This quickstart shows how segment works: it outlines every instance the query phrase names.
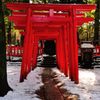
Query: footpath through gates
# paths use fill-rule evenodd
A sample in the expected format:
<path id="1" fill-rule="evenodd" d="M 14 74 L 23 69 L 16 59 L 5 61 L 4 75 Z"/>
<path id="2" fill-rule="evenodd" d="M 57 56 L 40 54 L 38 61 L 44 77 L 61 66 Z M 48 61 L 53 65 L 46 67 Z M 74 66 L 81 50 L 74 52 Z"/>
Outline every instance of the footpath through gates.
<path id="1" fill-rule="evenodd" d="M 7 8 L 11 10 L 13 15 L 9 16 L 9 20 L 13 21 L 16 29 L 22 30 L 21 34 L 24 35 L 24 45 L 22 62 L 20 78 L 21 83 L 26 77 L 29 72 L 36 67 L 37 58 L 38 54 L 38 41 L 41 40 L 55 40 L 56 42 L 56 53 L 57 63 L 61 71 L 73 81 L 75 81 L 75 83 L 79 83 L 78 70 L 78 52 L 77 33 L 77 27 L 81 25 L 85 22 L 88 22 L 93 20 L 93 18 L 88 17 L 84 17 L 84 12 L 88 12 L 94 9 L 96 9 L 96 6 L 95 5 L 77 4 L 37 4 L 19 3 L 7 3 Z"/>

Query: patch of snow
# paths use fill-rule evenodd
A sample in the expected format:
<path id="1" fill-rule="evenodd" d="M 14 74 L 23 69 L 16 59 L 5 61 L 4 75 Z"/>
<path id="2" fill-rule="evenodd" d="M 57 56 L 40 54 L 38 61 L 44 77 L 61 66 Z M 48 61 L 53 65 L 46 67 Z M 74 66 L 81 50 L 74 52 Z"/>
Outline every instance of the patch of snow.
<path id="1" fill-rule="evenodd" d="M 8 77 L 8 82 L 10 86 L 13 90 L 13 91 L 8 92 L 8 94 L 6 96 L 2 97 L 0 97 L 0 100 L 42 100 L 40 99 L 39 99 L 38 95 L 35 94 L 36 90 L 40 89 L 40 88 L 43 84 L 41 78 L 41 74 L 43 70 L 43 68 L 40 68 L 38 67 L 29 73 L 29 75 L 28 75 L 26 80 L 23 80 L 25 81 L 21 83 L 19 82 L 20 72 L 20 66 L 16 66 L 19 64 L 15 62 L 13 62 L 13 64 L 9 62 L 8 62 L 7 66 L 8 65 L 7 69 Z"/>
<path id="2" fill-rule="evenodd" d="M 2 97 L 0 97 L 0 100 L 41 100 L 35 92 L 36 90 L 40 89 L 40 88 L 43 84 L 41 79 L 41 75 L 44 69 L 45 68 L 37 67 L 33 70 L 35 71 L 31 71 L 27 77 L 27 78 L 24 82 L 20 83 L 19 84 L 20 70 L 21 62 L 8 62 L 7 65 L 8 80 L 9 84 L 13 90 L 13 91 L 8 92 L 8 94 L 6 96 Z M 81 69 L 80 67 L 79 72 L 79 82 L 80 80 L 79 84 L 74 84 L 74 82 L 72 81 L 62 73 L 56 68 L 52 68 L 53 71 L 56 72 L 58 76 L 57 77 L 58 80 L 61 81 L 60 84 L 57 84 L 58 86 L 61 85 L 61 88 L 67 89 L 70 92 L 74 94 L 78 94 L 80 98 L 80 100 L 100 100 L 100 70 L 99 68 L 89 69 Z"/>
<path id="3" fill-rule="evenodd" d="M 69 91 L 74 94 L 78 94 L 80 98 L 80 100 L 100 100 L 100 76 L 99 78 L 100 73 L 100 69 L 97 68 L 93 69 L 88 69 L 90 70 L 86 69 L 79 69 L 79 77 L 80 83 L 78 84 L 76 84 L 73 82 L 67 77 L 64 77 L 66 76 L 57 69 L 55 68 L 51 69 L 58 74 L 58 75 L 57 79 L 63 83 L 64 84 L 61 88 L 67 89 Z"/>

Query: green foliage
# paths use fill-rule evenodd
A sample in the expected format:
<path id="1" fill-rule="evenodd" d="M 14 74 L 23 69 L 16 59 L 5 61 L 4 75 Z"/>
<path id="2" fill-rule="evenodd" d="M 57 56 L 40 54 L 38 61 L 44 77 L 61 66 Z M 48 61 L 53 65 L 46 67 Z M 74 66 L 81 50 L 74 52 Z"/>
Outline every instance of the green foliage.
<path id="1" fill-rule="evenodd" d="M 88 23 L 84 23 L 81 27 L 80 26 L 78 30 L 79 36 L 80 41 L 89 41 L 87 40 L 92 41 L 93 41 L 94 35 L 94 22 L 90 22 Z"/>
<path id="2" fill-rule="evenodd" d="M 88 0 L 86 1 L 90 4 L 95 4 L 96 0 Z"/>
<path id="3" fill-rule="evenodd" d="M 9 26 L 7 25 L 9 25 L 9 21 L 7 16 L 5 16 L 4 19 L 6 32 L 7 34 Z"/>
<path id="4" fill-rule="evenodd" d="M 92 12 L 86 12 L 84 13 L 85 17 L 90 17 L 95 18 L 95 10 L 90 11 Z"/>
<path id="5" fill-rule="evenodd" d="M 96 0 L 83 0 L 85 3 L 90 4 L 95 4 Z"/>

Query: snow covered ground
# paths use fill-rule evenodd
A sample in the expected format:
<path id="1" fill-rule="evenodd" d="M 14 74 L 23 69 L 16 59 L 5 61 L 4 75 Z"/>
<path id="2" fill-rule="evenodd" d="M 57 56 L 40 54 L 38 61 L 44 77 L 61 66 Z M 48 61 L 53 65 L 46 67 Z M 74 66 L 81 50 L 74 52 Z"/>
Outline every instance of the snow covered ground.
<path id="1" fill-rule="evenodd" d="M 75 83 L 71 81 L 62 74 L 61 76 L 61 74 L 57 69 L 53 69 L 57 74 L 58 72 L 58 80 L 60 80 L 63 84 L 64 82 L 64 86 L 60 87 L 66 89 L 72 93 L 74 94 L 78 94 L 80 96 L 80 100 L 100 100 L 100 76 L 99 78 L 100 72 L 100 68 L 95 68 L 93 69 L 79 69 L 79 79 L 80 83 L 78 84 L 73 84 Z"/>
<path id="2" fill-rule="evenodd" d="M 19 83 L 20 71 L 20 69 L 21 63 L 15 62 L 8 62 L 7 66 L 8 68 L 7 67 L 8 76 L 8 80 L 10 87 L 14 90 L 9 92 L 8 93 L 5 97 L 0 97 L 0 100 L 40 100 L 36 94 L 35 95 L 35 91 L 39 89 L 41 85 L 42 86 L 43 84 L 41 79 L 41 75 L 43 68 L 37 68 L 28 75 L 27 80 L 23 81 L 25 82 Z"/>
<path id="3" fill-rule="evenodd" d="M 38 95 L 35 94 L 35 91 L 39 89 L 43 84 L 41 78 L 41 73 L 42 73 L 44 68 L 38 67 L 28 75 L 27 80 L 23 81 L 25 82 L 19 83 L 20 69 L 20 67 L 21 63 L 17 62 L 8 62 L 7 66 L 8 80 L 9 84 L 13 89 L 13 91 L 8 92 L 8 94 L 6 96 L 2 97 L 0 97 L 0 100 L 42 100 L 40 99 L 39 99 Z M 63 83 L 65 84 L 60 88 L 64 88 L 66 89 L 72 93 L 74 94 L 78 94 L 80 96 L 80 100 L 100 100 L 100 75 L 99 77 L 100 73 L 100 68 L 88 69 L 81 69 L 80 67 L 79 71 L 79 75 L 80 83 L 78 84 L 73 84 L 75 83 L 69 80 L 71 79 L 65 78 L 64 74 L 60 72 L 57 68 L 52 68 L 53 72 L 54 70 L 58 75 L 57 79 L 59 80 Z"/>

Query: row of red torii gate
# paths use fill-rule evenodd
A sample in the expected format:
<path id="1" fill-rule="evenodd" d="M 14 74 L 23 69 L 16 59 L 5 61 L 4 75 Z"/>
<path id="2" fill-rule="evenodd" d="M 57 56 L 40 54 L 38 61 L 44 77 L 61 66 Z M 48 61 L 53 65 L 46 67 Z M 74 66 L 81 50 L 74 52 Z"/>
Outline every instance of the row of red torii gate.
<path id="1" fill-rule="evenodd" d="M 20 77 L 20 82 L 24 81 L 24 80 L 30 71 L 36 67 L 38 52 L 38 41 L 41 40 L 52 40 L 56 41 L 56 55 L 57 63 L 61 71 L 73 81 L 76 83 L 79 83 L 78 66 L 78 52 L 77 33 L 77 28 L 85 22 L 93 21 L 95 19 L 88 17 L 84 17 L 84 13 L 96 9 L 96 6 L 94 5 L 80 4 L 37 4 L 19 3 L 7 3 L 7 8 L 11 10 L 13 15 L 9 16 L 9 20 L 14 22 L 15 26 L 15 28 L 20 30 L 22 31 L 21 34 L 24 35 L 24 50 L 22 60 L 21 70 Z"/>

